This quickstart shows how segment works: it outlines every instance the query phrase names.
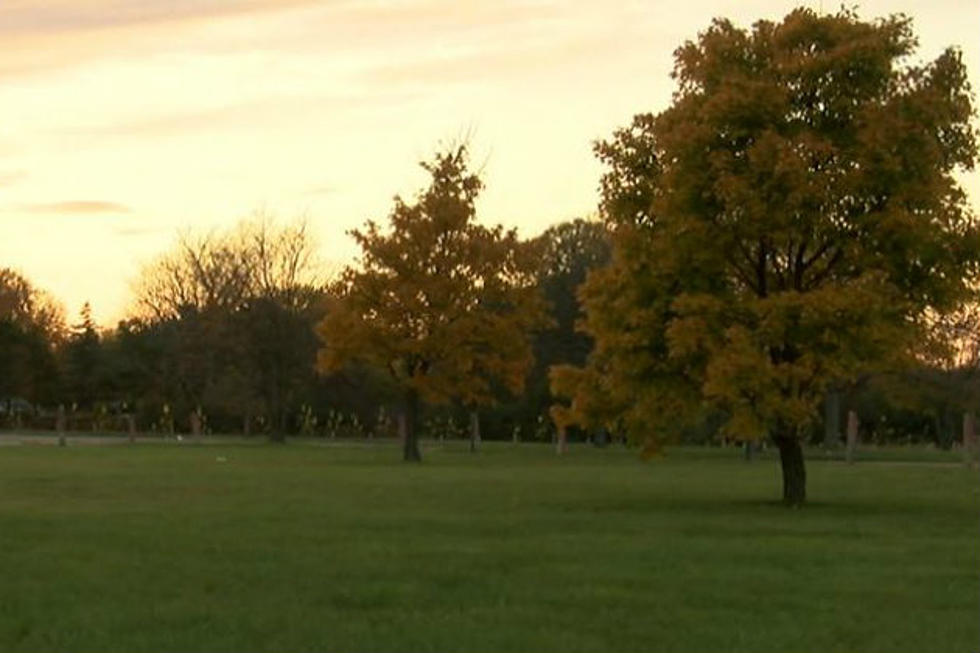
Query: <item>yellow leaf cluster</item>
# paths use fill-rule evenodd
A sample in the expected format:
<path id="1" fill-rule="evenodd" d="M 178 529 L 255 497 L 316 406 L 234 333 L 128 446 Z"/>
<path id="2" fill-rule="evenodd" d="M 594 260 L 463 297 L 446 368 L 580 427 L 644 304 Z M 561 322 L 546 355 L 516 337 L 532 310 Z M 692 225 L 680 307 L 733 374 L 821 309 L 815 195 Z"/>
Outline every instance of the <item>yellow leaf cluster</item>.
<path id="1" fill-rule="evenodd" d="M 386 229 L 373 222 L 353 234 L 363 250 L 359 266 L 348 268 L 333 289 L 334 298 L 318 331 L 323 343 L 318 360 L 320 371 L 336 371 L 355 359 L 386 369 L 403 389 L 417 392 L 430 403 L 455 399 L 472 406 L 491 403 L 501 391 L 520 392 L 532 357 L 530 334 L 545 322 L 544 306 L 534 282 L 534 262 L 515 232 L 476 224 L 474 202 L 483 184 L 468 170 L 465 146 L 442 153 L 424 166 L 432 176 L 431 184 L 411 204 L 397 197 Z"/>

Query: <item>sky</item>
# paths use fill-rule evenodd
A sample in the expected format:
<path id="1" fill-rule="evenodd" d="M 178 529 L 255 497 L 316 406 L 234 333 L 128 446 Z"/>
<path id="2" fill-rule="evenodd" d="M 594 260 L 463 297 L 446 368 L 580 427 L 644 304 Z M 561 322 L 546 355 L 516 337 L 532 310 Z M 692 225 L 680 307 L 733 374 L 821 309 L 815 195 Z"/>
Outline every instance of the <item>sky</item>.
<path id="1" fill-rule="evenodd" d="M 641 112 L 664 110 L 670 102 L 672 51 L 721 15 L 745 27 L 760 18 L 778 20 L 799 3 L 815 10 L 834 10 L 837 2 L 767 0 L 449 0 L 0 0 L 0 266 L 12 266 L 63 301 L 73 322 L 83 302 L 90 300 L 95 318 L 108 326 L 125 316 L 135 280 L 144 264 L 171 248 L 179 231 L 224 229 L 261 210 L 287 221 L 305 215 L 329 269 L 352 261 L 357 249 L 346 233 L 369 219 L 384 220 L 397 193 L 411 197 L 427 180 L 416 164 L 443 144 L 467 137 L 487 187 L 477 207 L 481 221 L 515 226 L 527 238 L 558 222 L 595 213 L 600 170 L 591 145 Z M 901 12 L 913 17 L 922 59 L 932 59 L 950 44 L 962 47 L 974 88 L 980 88 L 980 2 L 969 0 L 868 0 L 857 5 L 863 19 Z M 980 175 L 973 173 L 962 179 L 977 206 Z"/>

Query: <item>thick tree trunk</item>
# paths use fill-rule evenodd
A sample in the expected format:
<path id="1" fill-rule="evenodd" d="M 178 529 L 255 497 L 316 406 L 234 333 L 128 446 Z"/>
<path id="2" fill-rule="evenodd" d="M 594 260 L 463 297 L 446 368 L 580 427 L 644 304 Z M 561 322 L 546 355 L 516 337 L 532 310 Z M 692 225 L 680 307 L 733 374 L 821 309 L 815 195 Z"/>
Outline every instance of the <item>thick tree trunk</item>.
<path id="1" fill-rule="evenodd" d="M 414 388 L 408 390 L 405 395 L 404 418 L 403 460 L 407 462 L 421 462 L 421 456 L 418 442 L 417 425 L 419 402 L 418 392 Z"/>
<path id="2" fill-rule="evenodd" d="M 806 497 L 806 474 L 802 448 L 800 440 L 794 436 L 780 436 L 774 438 L 776 444 L 779 449 L 783 480 L 783 502 L 790 506 L 798 506 L 804 504 Z"/>
<path id="3" fill-rule="evenodd" d="M 835 449 L 838 445 L 840 441 L 840 394 L 835 390 L 829 390 L 825 400 L 825 424 L 824 447 L 828 449 Z"/>
<path id="4" fill-rule="evenodd" d="M 557 436 L 556 451 L 559 456 L 567 452 L 567 432 L 565 426 L 563 424 L 557 428 Z"/>
<path id="5" fill-rule="evenodd" d="M 477 410 L 474 409 L 470 411 L 470 451 L 474 453 L 479 451 L 481 443 L 481 439 L 479 415 Z"/>
<path id="6" fill-rule="evenodd" d="M 200 407 L 198 407 L 192 411 L 189 418 L 191 434 L 196 439 L 200 439 L 202 432 L 202 427 Z"/>

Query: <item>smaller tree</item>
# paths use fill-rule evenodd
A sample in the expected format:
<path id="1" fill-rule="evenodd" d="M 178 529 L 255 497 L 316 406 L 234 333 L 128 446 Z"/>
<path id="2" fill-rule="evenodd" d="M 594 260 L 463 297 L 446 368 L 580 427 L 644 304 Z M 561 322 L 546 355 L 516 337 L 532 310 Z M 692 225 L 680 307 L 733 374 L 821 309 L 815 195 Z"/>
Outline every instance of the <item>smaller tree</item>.
<path id="1" fill-rule="evenodd" d="M 71 332 L 61 351 L 64 368 L 65 389 L 71 402 L 85 408 L 92 408 L 95 402 L 107 398 L 101 394 L 104 389 L 102 369 L 102 342 L 91 314 L 90 304 L 86 301 L 80 312 L 80 322 L 72 326 Z"/>
<path id="2" fill-rule="evenodd" d="M 542 304 L 535 288 L 533 270 L 514 231 L 476 225 L 475 201 L 483 185 L 477 174 L 468 171 L 466 146 L 459 146 L 437 154 L 432 161 L 420 164 L 432 176 L 430 185 L 410 204 L 396 197 L 386 234 L 373 220 L 352 234 L 362 250 L 359 268 L 348 268 L 333 289 L 334 300 L 318 330 L 324 345 L 318 357 L 320 371 L 336 371 L 357 359 L 387 369 L 404 399 L 404 460 L 421 461 L 416 434 L 420 400 L 438 403 L 456 399 L 473 409 L 493 400 L 497 389 L 520 390 L 532 358 L 529 333 L 543 318 Z"/>

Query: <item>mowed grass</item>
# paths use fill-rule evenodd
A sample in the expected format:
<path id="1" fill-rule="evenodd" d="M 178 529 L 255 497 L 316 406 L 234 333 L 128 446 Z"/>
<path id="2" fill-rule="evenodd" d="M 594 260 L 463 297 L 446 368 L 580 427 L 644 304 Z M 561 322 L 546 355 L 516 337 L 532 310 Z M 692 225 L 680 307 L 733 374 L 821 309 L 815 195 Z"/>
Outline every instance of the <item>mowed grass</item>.
<path id="1" fill-rule="evenodd" d="M 779 506 L 780 472 L 771 457 L 745 463 L 734 450 L 674 450 L 663 460 L 643 464 L 629 451 L 578 446 L 561 459 L 549 447 L 497 445 L 471 456 L 462 444 L 427 447 L 423 465 L 403 465 L 394 446 L 342 447 L 287 445 L 0 447 L 0 651 L 753 651 L 971 651 L 980 641 L 978 471 L 946 463 L 808 461 L 810 505 L 798 511 Z"/>

